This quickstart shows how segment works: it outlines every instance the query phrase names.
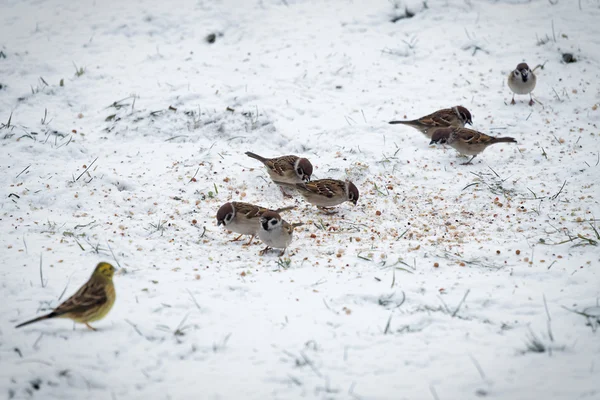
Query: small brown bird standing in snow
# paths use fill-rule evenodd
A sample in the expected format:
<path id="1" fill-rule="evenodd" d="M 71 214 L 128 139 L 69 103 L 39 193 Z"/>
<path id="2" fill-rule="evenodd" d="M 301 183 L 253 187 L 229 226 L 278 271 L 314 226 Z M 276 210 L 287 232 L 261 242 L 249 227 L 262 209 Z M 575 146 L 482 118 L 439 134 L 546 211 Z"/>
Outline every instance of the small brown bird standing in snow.
<path id="1" fill-rule="evenodd" d="M 302 223 L 297 223 L 291 224 L 281 218 L 281 217 L 276 211 L 266 211 L 260 218 L 260 225 L 258 233 L 259 238 L 265 243 L 266 248 L 261 251 L 259 255 L 263 255 L 271 248 L 278 248 L 283 249 L 279 255 L 281 258 L 293 239 L 293 231 L 295 227 L 305 225 Z"/>
<path id="2" fill-rule="evenodd" d="M 508 85 L 513 93 L 511 104 L 515 105 L 514 94 L 523 95 L 530 94 L 530 99 L 529 104 L 531 107 L 534 103 L 531 93 L 534 89 L 536 85 L 536 76 L 526 63 L 520 63 L 508 76 Z"/>
<path id="3" fill-rule="evenodd" d="M 92 275 L 86 283 L 73 295 L 57 307 L 50 313 L 25 322 L 15 326 L 17 328 L 46 319 L 57 318 L 67 318 L 79 323 L 85 324 L 90 330 L 97 330 L 88 324 L 90 323 L 99 320 L 106 316 L 111 309 L 116 299 L 115 289 L 112 280 L 115 270 L 111 264 L 104 262 L 100 262 L 96 267 Z"/>
<path id="4" fill-rule="evenodd" d="M 474 156 L 471 159 L 461 165 L 469 165 L 474 158 L 485 150 L 489 146 L 498 143 L 516 143 L 517 141 L 511 137 L 493 137 L 474 130 L 465 128 L 448 127 L 439 129 L 433 134 L 430 144 L 446 144 L 458 151 L 461 154 Z"/>
<path id="5" fill-rule="evenodd" d="M 390 121 L 389 124 L 401 124 L 409 126 L 418 130 L 429 138 L 431 139 L 433 132 L 442 127 L 454 126 L 463 128 L 467 124 L 472 124 L 472 116 L 468 109 L 462 106 L 455 106 L 455 107 L 439 110 L 431 114 L 427 115 L 415 120 L 401 121 Z"/>
<path id="6" fill-rule="evenodd" d="M 308 203 L 312 204 L 325 211 L 328 207 L 333 207 L 348 201 L 356 205 L 359 198 L 359 192 L 356 186 L 350 181 L 345 181 L 330 179 L 322 179 L 304 183 L 298 183 L 295 185 L 284 184 L 284 186 L 295 188 L 304 198 Z"/>
<path id="7" fill-rule="evenodd" d="M 250 240 L 244 245 L 250 245 L 257 234 L 260 226 L 260 217 L 266 212 L 271 210 L 267 208 L 243 202 L 227 202 L 220 207 L 216 215 L 217 221 L 217 226 L 223 225 L 228 230 L 241 234 L 236 238 L 231 241 L 237 241 L 244 235 L 251 235 Z M 287 206 L 273 211 L 278 212 L 292 210 L 296 206 Z"/>
<path id="8" fill-rule="evenodd" d="M 258 160 L 264 164 L 267 169 L 267 171 L 273 181 L 288 183 L 294 184 L 309 181 L 313 171 L 313 167 L 308 159 L 299 157 L 294 155 L 289 155 L 273 158 L 265 158 L 249 151 L 244 154 L 250 157 Z"/>

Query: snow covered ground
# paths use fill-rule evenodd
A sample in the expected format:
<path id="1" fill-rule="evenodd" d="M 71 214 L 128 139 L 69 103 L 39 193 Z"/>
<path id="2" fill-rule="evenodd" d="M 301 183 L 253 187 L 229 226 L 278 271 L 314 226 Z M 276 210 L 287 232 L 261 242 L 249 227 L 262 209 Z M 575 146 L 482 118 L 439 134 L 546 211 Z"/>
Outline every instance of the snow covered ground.
<path id="1" fill-rule="evenodd" d="M 239 0 L 235 1 L 79 1 L 3 0 L 0 4 L 0 281 L 3 303 L 0 312 L 0 386 L 4 398 L 75 399 L 547 399 L 600 399 L 600 347 L 598 305 L 600 294 L 600 190 L 600 4 L 599 0 L 509 1 L 466 0 L 368 1 Z M 269 156 L 296 154 L 308 157 L 315 167 L 314 178 L 352 179 L 362 193 L 358 205 L 342 204 L 337 215 L 324 215 L 298 197 L 286 200 L 257 162 L 243 155 L 246 150 Z M 274 207 L 297 204 L 285 219 L 305 222 L 282 260 L 275 251 L 261 257 L 259 240 L 247 248 L 215 224 L 216 209 L 230 199 Z M 492 146 L 467 167 L 453 149 L 433 148 L 417 130 L 387 123 L 391 119 L 415 118 L 458 103 L 472 110 L 475 130 L 516 138 L 519 143 Z M 84 283 L 100 259 L 122 267 L 115 278 L 118 302 L 94 332 L 65 320 L 50 320 L 16 330 L 13 325 L 52 309 Z M 537 104 L 531 108 L 523 95 L 513 107 L 505 76 L 522 60 L 538 67 Z M 561 62 L 564 52 L 574 53 L 576 63 Z"/>

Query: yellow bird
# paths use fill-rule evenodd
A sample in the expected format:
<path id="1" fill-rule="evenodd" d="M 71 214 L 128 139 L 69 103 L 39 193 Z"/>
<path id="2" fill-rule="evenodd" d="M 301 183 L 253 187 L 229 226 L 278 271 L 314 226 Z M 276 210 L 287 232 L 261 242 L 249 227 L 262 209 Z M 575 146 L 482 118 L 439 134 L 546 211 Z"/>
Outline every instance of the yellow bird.
<path id="1" fill-rule="evenodd" d="M 74 294 L 50 313 L 20 324 L 15 327 L 18 328 L 39 321 L 52 318 L 69 318 L 76 322 L 85 324 L 89 329 L 96 330 L 88 323 L 99 320 L 106 316 L 111 309 L 115 301 L 116 297 L 114 285 L 112 280 L 115 270 L 111 264 L 104 262 L 100 262 L 96 267 L 90 279 Z"/>

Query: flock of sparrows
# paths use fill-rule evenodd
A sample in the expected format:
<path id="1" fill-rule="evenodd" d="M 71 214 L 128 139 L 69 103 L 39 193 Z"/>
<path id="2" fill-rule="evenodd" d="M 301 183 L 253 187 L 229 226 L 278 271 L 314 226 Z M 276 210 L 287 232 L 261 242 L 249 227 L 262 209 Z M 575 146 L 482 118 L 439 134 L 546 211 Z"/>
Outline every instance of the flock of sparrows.
<path id="1" fill-rule="evenodd" d="M 330 179 L 310 180 L 312 175 L 313 167 L 309 160 L 293 155 L 289 155 L 273 158 L 266 158 L 251 152 L 246 152 L 246 155 L 259 161 L 264 165 L 270 177 L 281 189 L 285 196 L 290 196 L 284 192 L 284 187 L 296 190 L 308 202 L 326 211 L 330 208 L 348 201 L 356 205 L 359 198 L 359 192 L 356 186 L 350 181 L 345 181 Z M 303 225 L 303 223 L 295 223 L 291 224 L 281 218 L 280 213 L 294 208 L 294 206 L 271 210 L 267 208 L 243 202 L 227 202 L 220 207 L 216 216 L 218 226 L 223 225 L 227 230 L 240 234 L 234 241 L 245 235 L 251 235 L 248 246 L 257 235 L 266 246 L 259 254 L 264 254 L 271 248 L 281 248 L 280 257 L 292 241 L 294 228 Z"/>
<path id="2" fill-rule="evenodd" d="M 402 121 L 390 121 L 389 124 L 403 124 L 415 128 L 427 136 L 430 140 L 430 144 L 446 144 L 453 148 L 463 155 L 472 156 L 464 165 L 471 164 L 472 160 L 489 146 L 498 143 L 516 143 L 516 139 L 509 137 L 493 137 L 478 131 L 466 128 L 466 124 L 472 125 L 472 115 L 464 106 L 456 106 L 451 108 L 439 110 L 416 120 Z M 536 85 L 536 76 L 526 63 L 520 63 L 508 76 L 507 83 L 513 94 L 511 104 L 515 104 L 514 95 L 530 95 L 529 105 L 533 105 L 534 101 L 531 93 Z"/>
<path id="3" fill-rule="evenodd" d="M 281 187 L 296 189 L 307 202 L 323 209 L 333 207 L 348 201 L 356 205 L 359 198 L 359 191 L 352 182 L 330 179 L 310 180 L 314 168 L 309 160 L 292 155 L 268 159 L 247 151 L 246 155 L 263 163 L 272 180 Z M 447 144 L 462 154 L 472 156 L 467 165 L 479 154 L 492 144 L 506 142 L 517 142 L 511 137 L 492 137 L 464 126 L 472 123 L 471 113 L 464 106 L 456 106 L 451 108 L 439 110 L 416 120 L 404 121 L 391 121 L 390 124 L 404 124 L 419 130 L 431 140 L 429 144 Z M 293 209 L 294 205 L 273 210 L 243 202 L 228 202 L 220 207 L 216 216 L 218 226 L 223 224 L 226 229 L 240 234 L 236 240 L 245 235 L 251 235 L 249 245 L 256 235 L 267 245 L 261 255 L 271 248 L 279 248 L 281 257 L 293 239 L 293 229 L 304 223 L 289 223 L 281 218 L 279 213 Z M 89 323 L 100 320 L 108 314 L 115 302 L 116 294 L 112 279 L 116 269 L 110 263 L 100 262 L 87 282 L 74 294 L 48 314 L 33 319 L 19 324 L 17 328 L 43 320 L 54 318 L 68 318 L 76 322 L 84 324 L 90 329 L 95 330 Z M 508 75 L 508 86 L 514 92 L 511 104 L 515 104 L 514 94 L 524 95 L 530 94 L 530 106 L 534 102 L 531 94 L 536 84 L 536 77 L 526 63 L 521 63 Z"/>

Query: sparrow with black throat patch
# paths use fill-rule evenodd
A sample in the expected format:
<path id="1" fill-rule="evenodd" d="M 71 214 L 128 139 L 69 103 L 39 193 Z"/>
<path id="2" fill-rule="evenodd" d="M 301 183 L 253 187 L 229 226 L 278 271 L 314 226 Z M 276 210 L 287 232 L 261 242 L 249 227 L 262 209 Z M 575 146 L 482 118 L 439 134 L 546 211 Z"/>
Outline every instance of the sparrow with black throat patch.
<path id="1" fill-rule="evenodd" d="M 356 205 L 359 198 L 359 192 L 356 186 L 350 181 L 345 181 L 330 179 L 322 179 L 304 183 L 297 183 L 294 187 L 304 198 L 307 202 L 325 210 L 330 207 L 334 207 L 348 201 Z M 284 185 L 291 187 L 291 185 Z"/>
<path id="2" fill-rule="evenodd" d="M 465 128 L 448 127 L 437 130 L 433 135 L 430 144 L 446 144 L 453 148 L 462 154 L 472 156 L 470 160 L 461 165 L 471 164 L 472 160 L 489 146 L 498 143 L 518 143 L 513 137 L 493 137 L 474 130 Z"/>
<path id="3" fill-rule="evenodd" d="M 276 211 L 267 211 L 260 216 L 260 226 L 258 231 L 258 235 L 261 240 L 267 246 L 258 254 L 263 255 L 271 248 L 276 248 L 283 249 L 278 256 L 282 257 L 293 238 L 293 232 L 294 228 L 304 225 L 303 223 L 295 223 L 291 224 L 281 218 L 281 217 Z"/>
<path id="4" fill-rule="evenodd" d="M 310 181 L 313 170 L 313 166 L 308 159 L 299 157 L 294 155 L 289 155 L 272 158 L 266 158 L 251 152 L 245 152 L 246 155 L 263 163 L 270 177 L 275 183 L 279 182 L 291 184 L 306 182 Z M 284 196 L 291 197 L 285 193 L 286 192 L 281 189 Z"/>
<path id="5" fill-rule="evenodd" d="M 530 94 L 530 98 L 529 105 L 532 106 L 534 102 L 531 92 L 535 89 L 537 79 L 536 76 L 526 63 L 520 63 L 508 76 L 508 85 L 513 93 L 511 104 L 516 104 L 514 98 L 515 94 L 522 95 Z"/>
<path id="6" fill-rule="evenodd" d="M 461 127 L 461 128 L 468 124 L 472 125 L 472 116 L 469 110 L 462 106 L 455 106 L 455 107 L 439 110 L 433 113 L 414 120 L 402 121 L 390 121 L 389 124 L 401 124 L 409 126 L 421 132 L 431 139 L 432 135 L 437 129 L 450 126 Z"/>
<path id="7" fill-rule="evenodd" d="M 216 216 L 217 222 L 217 226 L 223 225 L 228 230 L 241 235 L 231 241 L 237 241 L 244 235 L 251 235 L 250 240 L 244 245 L 249 245 L 257 234 L 260 226 L 260 217 L 266 212 L 271 210 L 267 208 L 243 202 L 229 202 L 222 205 L 219 209 Z M 283 212 L 295 208 L 295 205 L 276 209 L 275 212 Z"/>

